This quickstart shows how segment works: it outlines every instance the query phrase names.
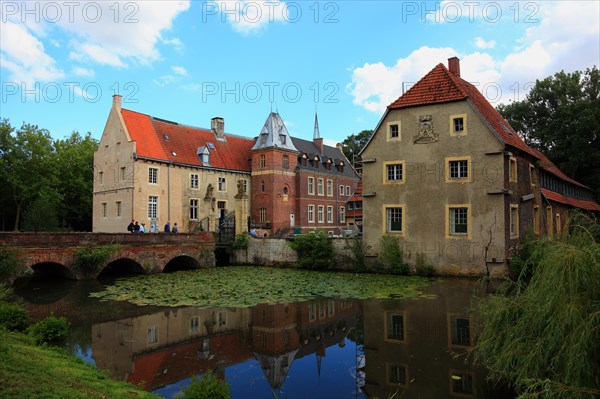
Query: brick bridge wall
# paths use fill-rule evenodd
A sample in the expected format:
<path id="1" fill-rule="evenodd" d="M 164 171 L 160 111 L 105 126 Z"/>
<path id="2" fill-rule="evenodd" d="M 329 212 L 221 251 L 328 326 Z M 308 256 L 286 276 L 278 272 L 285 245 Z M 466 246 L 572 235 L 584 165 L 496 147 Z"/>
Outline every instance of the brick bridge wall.
<path id="1" fill-rule="evenodd" d="M 184 257 L 193 259 L 201 267 L 215 267 L 215 258 L 214 254 L 215 244 L 214 239 L 211 233 L 156 234 L 106 233 L 6 233 L 2 232 L 0 236 L 0 246 L 4 248 L 14 248 L 24 262 L 21 274 L 26 273 L 28 268 L 38 267 L 42 264 L 52 263 L 61 265 L 72 273 L 71 278 L 82 279 L 96 278 L 102 270 L 91 272 L 84 272 L 74 266 L 74 251 L 78 248 L 93 245 L 102 245 L 119 244 L 119 250 L 108 259 L 105 266 L 117 260 L 126 260 L 135 262 L 146 273 L 155 273 L 162 272 L 167 264 L 176 257 Z"/>

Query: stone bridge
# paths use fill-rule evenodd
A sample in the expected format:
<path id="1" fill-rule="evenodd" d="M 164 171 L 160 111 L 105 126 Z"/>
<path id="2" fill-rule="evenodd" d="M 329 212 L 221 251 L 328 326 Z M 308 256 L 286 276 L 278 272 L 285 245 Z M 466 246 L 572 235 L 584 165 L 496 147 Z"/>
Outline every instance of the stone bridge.
<path id="1" fill-rule="evenodd" d="M 215 242 L 211 232 L 170 234 L 158 233 L 153 234 L 109 233 L 11 233 L 1 232 L 0 237 L 0 247 L 10 250 L 14 250 L 22 261 L 22 268 L 16 277 L 33 273 L 42 276 L 58 276 L 70 279 L 92 279 L 104 274 L 146 274 L 177 270 L 210 267 L 215 266 Z M 84 266 L 76 254 L 82 250 L 90 252 L 101 250 L 103 248 L 110 248 L 108 257 L 102 259 L 101 263 L 95 267 Z"/>

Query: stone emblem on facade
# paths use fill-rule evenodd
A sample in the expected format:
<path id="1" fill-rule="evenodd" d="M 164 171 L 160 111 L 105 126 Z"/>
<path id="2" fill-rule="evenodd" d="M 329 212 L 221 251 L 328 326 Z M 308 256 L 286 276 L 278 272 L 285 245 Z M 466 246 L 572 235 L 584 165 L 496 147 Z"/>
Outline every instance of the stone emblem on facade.
<path id="1" fill-rule="evenodd" d="M 210 200 L 213 198 L 213 194 L 214 188 L 212 184 L 210 182 L 207 187 L 207 190 L 205 195 L 204 200 Z"/>
<path id="2" fill-rule="evenodd" d="M 432 115 L 420 115 L 419 120 L 418 135 L 413 137 L 414 143 L 417 144 L 426 144 L 430 143 L 437 142 L 439 138 L 439 134 L 433 132 L 433 126 Z"/>
<path id="3" fill-rule="evenodd" d="M 248 196 L 245 191 L 244 186 L 243 180 L 238 180 L 237 183 L 237 193 L 234 198 L 237 199 L 243 199 L 248 198 Z"/>

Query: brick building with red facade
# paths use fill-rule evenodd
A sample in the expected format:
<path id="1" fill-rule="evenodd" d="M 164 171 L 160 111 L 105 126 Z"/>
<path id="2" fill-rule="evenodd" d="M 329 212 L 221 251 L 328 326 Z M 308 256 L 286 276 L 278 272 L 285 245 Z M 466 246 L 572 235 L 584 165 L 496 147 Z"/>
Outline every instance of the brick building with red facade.
<path id="1" fill-rule="evenodd" d="M 269 230 L 273 233 L 284 234 L 288 232 L 302 233 L 322 231 L 329 234 L 339 235 L 346 226 L 346 202 L 356 192 L 360 177 L 350 165 L 340 148 L 325 145 L 320 135 L 317 118 L 315 115 L 315 127 L 312 141 L 291 137 L 278 113 L 271 113 L 266 122 L 252 149 L 251 219 L 254 226 Z"/>

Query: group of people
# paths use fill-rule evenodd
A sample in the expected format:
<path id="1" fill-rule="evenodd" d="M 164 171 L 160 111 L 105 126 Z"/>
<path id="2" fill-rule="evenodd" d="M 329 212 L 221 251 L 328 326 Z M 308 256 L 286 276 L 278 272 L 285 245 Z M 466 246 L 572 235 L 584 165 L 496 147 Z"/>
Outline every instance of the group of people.
<path id="1" fill-rule="evenodd" d="M 131 233 L 157 233 L 159 230 L 156 224 L 152 223 L 149 232 L 146 228 L 145 223 L 142 222 L 140 226 L 139 222 L 132 219 L 130 224 L 128 225 L 127 230 Z M 172 228 L 169 220 L 164 227 L 164 233 L 172 233 L 176 234 L 179 233 L 177 223 L 174 223 Z"/>

